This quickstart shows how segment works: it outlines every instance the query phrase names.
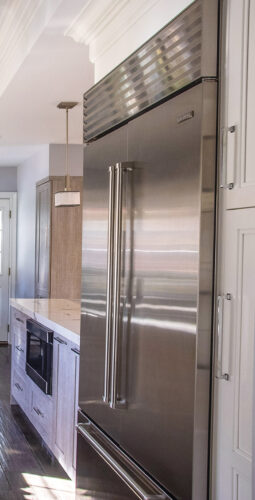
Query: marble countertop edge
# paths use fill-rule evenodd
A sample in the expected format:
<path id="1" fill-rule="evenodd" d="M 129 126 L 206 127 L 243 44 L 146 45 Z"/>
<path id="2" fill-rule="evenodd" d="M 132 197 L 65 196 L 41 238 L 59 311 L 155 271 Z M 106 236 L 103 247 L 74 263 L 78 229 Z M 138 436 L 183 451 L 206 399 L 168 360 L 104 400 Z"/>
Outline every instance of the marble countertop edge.
<path id="1" fill-rule="evenodd" d="M 53 330 L 55 334 L 58 334 L 77 345 L 80 345 L 80 314 L 77 304 L 70 301 L 59 299 L 16 299 L 12 298 L 10 301 L 10 306 L 11 306 L 45 326 Z M 65 314 L 71 315 L 76 317 L 65 317 Z M 54 320 L 49 316 L 54 315 Z M 75 308 L 71 308 L 73 304 L 75 304 Z M 54 305 L 59 306 L 54 308 Z"/>

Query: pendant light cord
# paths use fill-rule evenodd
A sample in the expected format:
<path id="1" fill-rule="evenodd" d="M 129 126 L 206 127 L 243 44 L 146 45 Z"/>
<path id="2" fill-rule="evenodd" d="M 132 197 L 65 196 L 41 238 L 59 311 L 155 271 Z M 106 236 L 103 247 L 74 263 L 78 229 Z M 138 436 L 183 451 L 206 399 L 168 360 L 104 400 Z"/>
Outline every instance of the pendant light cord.
<path id="1" fill-rule="evenodd" d="M 65 191 L 70 191 L 71 189 L 70 183 L 69 166 L 68 147 L 69 146 L 68 139 L 68 111 L 69 111 L 67 107 L 66 109 L 66 168 L 65 187 Z"/>

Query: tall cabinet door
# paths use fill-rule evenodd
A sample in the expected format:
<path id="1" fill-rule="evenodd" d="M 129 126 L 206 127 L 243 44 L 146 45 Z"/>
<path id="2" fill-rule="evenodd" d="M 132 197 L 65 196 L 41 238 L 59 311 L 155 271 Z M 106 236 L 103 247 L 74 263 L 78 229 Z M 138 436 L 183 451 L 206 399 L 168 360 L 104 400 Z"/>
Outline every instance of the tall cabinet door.
<path id="1" fill-rule="evenodd" d="M 222 295 L 224 296 L 223 321 L 223 329 L 221 333 L 218 354 L 220 358 L 222 374 L 228 373 L 229 379 L 220 378 L 215 381 L 216 400 L 215 417 L 215 450 L 216 488 L 214 493 L 213 500 L 252 500 L 251 482 L 252 454 L 252 412 L 254 369 L 254 345 L 255 315 L 254 311 L 255 297 L 254 277 L 255 273 L 255 208 L 250 209 L 228 210 L 226 213 L 224 274 Z M 228 293 L 231 300 L 225 300 Z"/>
<path id="2" fill-rule="evenodd" d="M 109 231 L 112 223 L 109 219 L 109 203 L 112 198 L 109 194 L 113 192 L 112 180 L 108 167 L 127 160 L 127 127 L 125 126 L 86 146 L 84 152 L 84 176 L 83 209 L 82 282 L 82 300 L 81 323 L 80 354 L 81 358 L 80 371 L 79 405 L 83 411 L 112 437 L 115 441 L 119 441 L 119 411 L 113 411 L 110 407 L 110 402 L 105 390 L 110 378 L 110 367 L 107 360 L 106 338 L 112 328 L 107 328 L 109 318 L 109 292 L 108 288 L 109 282 L 108 277 L 110 249 L 108 243 Z M 114 209 L 112 205 L 110 211 L 112 214 Z"/>
<path id="3" fill-rule="evenodd" d="M 176 498 L 202 500 L 206 499 L 209 404 L 211 316 L 212 286 L 213 210 L 216 122 L 216 83 L 199 85 L 143 115 L 128 124 L 128 158 L 130 169 L 123 173 L 122 214 L 122 245 L 120 297 L 120 320 L 119 324 L 116 387 L 116 407 L 121 413 L 121 446 L 146 470 Z M 201 150 L 204 155 L 202 171 Z"/>
<path id="4" fill-rule="evenodd" d="M 227 9 L 227 25 L 223 27 L 227 30 L 226 50 L 224 62 L 225 68 L 225 123 L 226 131 L 223 149 L 223 170 L 226 169 L 224 181 L 228 184 L 233 183 L 233 189 L 226 189 L 226 198 L 227 208 L 251 207 L 255 205 L 255 171 L 254 167 L 255 145 L 254 141 L 255 73 L 255 33 L 254 29 L 255 11 L 255 0 L 232 0 L 226 3 Z M 231 132 L 233 125 L 235 130 Z"/>
<path id="5" fill-rule="evenodd" d="M 39 298 L 45 298 L 49 297 L 50 281 L 50 248 L 51 240 L 50 235 L 51 219 L 51 182 L 47 182 L 37 187 L 36 196 L 36 248 L 35 253 L 36 257 L 35 268 L 35 296 Z"/>

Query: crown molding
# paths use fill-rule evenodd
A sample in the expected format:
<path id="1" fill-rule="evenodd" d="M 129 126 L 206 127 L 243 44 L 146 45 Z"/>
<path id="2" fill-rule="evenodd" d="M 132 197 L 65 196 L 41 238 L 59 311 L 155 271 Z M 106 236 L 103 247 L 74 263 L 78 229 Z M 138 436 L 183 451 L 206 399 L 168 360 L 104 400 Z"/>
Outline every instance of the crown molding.
<path id="1" fill-rule="evenodd" d="M 127 31 L 143 16 L 153 7 L 157 4 L 159 0 L 101 0 L 97 2 L 89 0 L 77 17 L 67 29 L 65 35 L 70 37 L 77 42 L 89 45 L 89 53 L 90 61 L 94 63 L 115 44 L 123 35 Z"/>
<path id="2" fill-rule="evenodd" d="M 4 92 L 8 85 L 35 43 L 39 36 L 58 6 L 62 0 L 12 0 L 12 2 L 6 2 L 0 9 L 0 65 L 1 69 L 0 90 L 0 97 Z"/>

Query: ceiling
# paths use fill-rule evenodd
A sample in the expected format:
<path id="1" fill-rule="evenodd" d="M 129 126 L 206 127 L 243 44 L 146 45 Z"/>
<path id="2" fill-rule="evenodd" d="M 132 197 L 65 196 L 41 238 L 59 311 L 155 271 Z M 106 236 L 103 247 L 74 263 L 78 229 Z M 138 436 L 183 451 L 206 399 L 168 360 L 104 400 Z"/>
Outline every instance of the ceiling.
<path id="1" fill-rule="evenodd" d="M 58 102 L 67 100 L 79 102 L 78 106 L 69 112 L 69 141 L 74 144 L 82 143 L 82 94 L 93 85 L 94 77 L 93 65 L 89 61 L 88 47 L 83 44 L 79 44 L 69 37 L 64 35 L 88 0 L 1 0 L 0 7 L 0 61 L 5 79 L 0 85 L 0 166 L 18 165 L 30 151 L 34 152 L 37 145 L 53 143 L 65 143 L 65 112 L 56 108 Z M 21 2 L 26 15 L 20 11 Z M 23 14 L 23 22 L 19 19 Z"/>

